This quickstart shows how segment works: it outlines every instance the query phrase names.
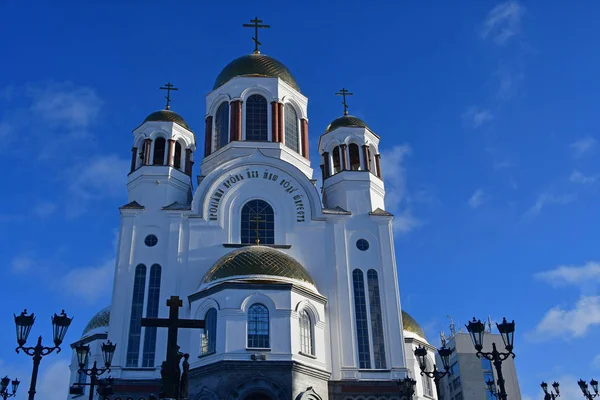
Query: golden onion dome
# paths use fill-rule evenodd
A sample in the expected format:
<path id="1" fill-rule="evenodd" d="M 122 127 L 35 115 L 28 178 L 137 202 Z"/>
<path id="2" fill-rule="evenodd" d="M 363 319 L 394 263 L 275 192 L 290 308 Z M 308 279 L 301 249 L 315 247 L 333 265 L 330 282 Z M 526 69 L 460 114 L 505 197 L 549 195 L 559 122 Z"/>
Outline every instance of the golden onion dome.
<path id="1" fill-rule="evenodd" d="M 427 339 L 426 338 L 423 330 L 413 317 L 407 313 L 403 310 L 402 309 L 403 330 L 411 332 L 423 338 L 423 339 Z"/>
<path id="2" fill-rule="evenodd" d="M 249 246 L 238 250 L 233 251 L 221 257 L 205 275 L 202 280 L 202 284 L 209 284 L 215 281 L 230 278 L 246 278 L 249 276 L 268 276 L 288 278 L 301 281 L 316 286 L 308 272 L 300 263 L 290 256 L 278 250 L 265 246 Z"/>
<path id="3" fill-rule="evenodd" d="M 235 59 L 225 66 L 216 79 L 213 89 L 216 89 L 235 77 L 241 76 L 252 77 L 264 77 L 279 78 L 290 85 L 300 93 L 299 85 L 287 67 L 277 60 L 263 54 L 249 54 Z"/>
<path id="4" fill-rule="evenodd" d="M 338 118 L 331 122 L 324 133 L 328 133 L 338 128 L 343 127 L 355 127 L 368 128 L 367 124 L 362 120 L 354 116 L 349 115 L 345 115 Z"/>
<path id="5" fill-rule="evenodd" d="M 82 336 L 84 336 L 89 332 L 97 328 L 104 327 L 108 327 L 110 319 L 110 305 L 101 310 L 96 314 L 92 317 L 86 326 L 83 331 Z"/>
<path id="6" fill-rule="evenodd" d="M 170 110 L 160 110 L 154 112 L 147 116 L 144 122 L 158 121 L 159 122 L 172 122 L 177 124 L 190 131 L 192 131 L 182 117 L 178 114 Z"/>

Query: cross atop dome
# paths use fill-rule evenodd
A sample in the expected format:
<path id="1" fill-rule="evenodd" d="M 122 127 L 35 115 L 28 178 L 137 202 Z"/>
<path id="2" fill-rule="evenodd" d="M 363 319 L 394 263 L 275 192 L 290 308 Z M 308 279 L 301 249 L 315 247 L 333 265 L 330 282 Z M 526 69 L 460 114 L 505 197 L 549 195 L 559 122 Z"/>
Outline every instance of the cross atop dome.
<path id="1" fill-rule="evenodd" d="M 247 27 L 254 28 L 255 30 L 255 36 L 251 39 L 254 41 L 255 45 L 254 54 L 260 54 L 259 47 L 261 44 L 258 38 L 259 34 L 259 28 L 270 28 L 270 25 L 262 24 L 263 20 L 258 19 L 258 17 L 255 17 L 255 19 L 251 20 L 252 24 L 243 24 L 243 27 Z"/>
<path id="2" fill-rule="evenodd" d="M 343 98 L 342 105 L 343 103 L 344 109 L 344 115 L 347 116 L 348 114 L 348 105 L 346 100 L 346 96 L 352 96 L 353 94 L 354 93 L 350 93 L 347 89 L 343 88 L 339 91 L 341 92 L 334 93 L 337 95 L 341 95 Z"/>
<path id="3" fill-rule="evenodd" d="M 165 108 L 166 110 L 170 110 L 170 101 L 171 103 L 170 95 L 170 91 L 177 91 L 178 89 L 179 88 L 175 88 L 174 85 L 169 82 L 163 87 L 159 87 L 160 90 L 166 90 L 167 92 L 167 96 L 166 94 L 165 98 L 167 101 Z"/>

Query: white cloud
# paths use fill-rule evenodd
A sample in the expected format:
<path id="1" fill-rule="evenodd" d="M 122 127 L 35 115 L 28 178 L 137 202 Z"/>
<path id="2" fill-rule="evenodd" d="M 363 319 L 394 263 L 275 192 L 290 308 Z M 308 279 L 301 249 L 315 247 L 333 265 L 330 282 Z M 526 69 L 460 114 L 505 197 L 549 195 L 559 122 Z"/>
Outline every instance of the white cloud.
<path id="1" fill-rule="evenodd" d="M 600 262 L 587 262 L 584 266 L 563 265 L 551 270 L 537 273 L 533 276 L 536 278 L 547 282 L 554 286 L 577 285 L 587 285 L 591 283 L 600 283 Z"/>
<path id="2" fill-rule="evenodd" d="M 501 69 L 498 73 L 498 87 L 496 95 L 499 100 L 508 100 L 514 97 L 518 93 L 521 82 L 524 78 L 524 74 L 520 73 L 512 72 L 506 69 Z"/>
<path id="3" fill-rule="evenodd" d="M 104 296 L 108 295 L 111 292 L 115 260 L 110 260 L 98 266 L 89 266 L 73 269 L 66 274 L 61 280 L 61 284 L 63 288 L 63 292 L 84 301 L 89 304 L 94 304 Z M 92 285 L 86 284 L 82 286 L 82 282 L 93 282 Z"/>
<path id="4" fill-rule="evenodd" d="M 524 215 L 524 217 L 529 218 L 539 215 L 543 208 L 549 205 L 565 205 L 570 203 L 575 200 L 576 196 L 573 194 L 569 194 L 557 195 L 550 193 L 541 193 L 538 197 L 535 203 Z"/>
<path id="5" fill-rule="evenodd" d="M 468 200 L 468 204 L 471 208 L 476 209 L 480 207 L 487 199 L 483 190 L 481 189 L 477 189 Z"/>
<path id="6" fill-rule="evenodd" d="M 11 264 L 12 271 L 18 273 L 22 273 L 30 271 L 33 267 L 37 265 L 37 262 L 30 256 L 26 254 L 22 254 L 17 256 L 12 259 Z"/>
<path id="7" fill-rule="evenodd" d="M 595 138 L 588 136 L 570 144 L 569 146 L 575 158 L 580 158 L 593 150 L 596 146 L 597 142 Z"/>
<path id="8" fill-rule="evenodd" d="M 536 339 L 561 338 L 569 339 L 582 337 L 587 333 L 589 329 L 600 324 L 600 296 L 581 296 L 573 309 L 565 309 L 560 306 L 555 306 L 547 312 L 537 326 L 533 335 Z"/>
<path id="9" fill-rule="evenodd" d="M 39 202 L 34 206 L 33 210 L 34 214 L 41 218 L 43 218 L 47 217 L 51 215 L 56 211 L 57 207 L 58 206 L 54 203 L 50 202 Z"/>
<path id="10" fill-rule="evenodd" d="M 64 400 L 68 395 L 70 376 L 70 372 L 69 363 L 65 360 L 54 361 L 51 365 L 44 366 L 44 367 L 37 385 L 37 391 L 36 395 L 41 399 L 48 400 Z M 63 350 L 68 351 L 68 348 Z"/>
<path id="11" fill-rule="evenodd" d="M 574 170 L 570 176 L 569 180 L 573 183 L 583 184 L 585 185 L 594 183 L 598 180 L 598 176 L 587 176 L 583 174 L 577 170 Z"/>
<path id="12" fill-rule="evenodd" d="M 508 159 L 503 159 L 505 160 L 496 161 L 493 166 L 495 170 L 498 170 L 510 168 L 515 166 L 515 163 L 512 161 Z"/>
<path id="13" fill-rule="evenodd" d="M 518 34 L 521 28 L 521 19 L 525 11 L 524 7 L 516 1 L 508 1 L 497 6 L 490 11 L 482 24 L 481 35 L 483 39 L 492 39 L 496 44 L 501 45 L 505 44 L 510 38 Z"/>
<path id="14" fill-rule="evenodd" d="M 475 106 L 473 106 L 468 109 L 462 114 L 463 123 L 467 126 L 473 129 L 476 129 L 480 127 L 484 124 L 492 120 L 493 116 L 489 110 L 480 108 Z"/>

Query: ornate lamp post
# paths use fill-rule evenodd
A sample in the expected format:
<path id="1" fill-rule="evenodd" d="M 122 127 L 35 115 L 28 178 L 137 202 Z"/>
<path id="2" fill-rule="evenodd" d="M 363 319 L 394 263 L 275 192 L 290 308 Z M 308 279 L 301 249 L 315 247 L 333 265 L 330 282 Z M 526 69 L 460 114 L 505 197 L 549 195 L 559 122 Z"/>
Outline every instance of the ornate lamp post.
<path id="1" fill-rule="evenodd" d="M 585 380 L 580 380 L 579 379 L 578 384 L 583 393 L 584 397 L 586 397 L 586 399 L 591 400 L 599 396 L 598 381 L 594 380 L 596 379 L 590 379 L 590 384 L 594 393 L 589 392 L 588 384 Z"/>
<path id="2" fill-rule="evenodd" d="M 39 335 L 36 346 L 30 347 L 24 347 L 26 343 L 35 319 L 34 314 L 28 315 L 26 309 L 18 316 L 14 314 L 18 346 L 16 349 L 17 354 L 21 350 L 26 354 L 33 357 L 33 367 L 28 400 L 34 400 L 36 391 L 36 387 L 39 365 L 43 356 L 47 356 L 55 350 L 58 354 L 61 351 L 60 346 L 73 319 L 68 317 L 63 309 L 60 315 L 54 314 L 52 319 L 54 347 L 46 347 L 42 345 L 42 337 Z"/>
<path id="3" fill-rule="evenodd" d="M 16 396 L 16 393 L 20 382 L 17 378 L 11 381 L 8 377 L 9 376 L 6 376 L 0 380 L 0 397 L 4 400 L 8 399 L 10 397 Z M 8 388 L 9 382 L 11 385 L 11 392 L 13 393 L 9 393 Z"/>
<path id="4" fill-rule="evenodd" d="M 418 348 L 413 351 L 418 360 L 421 372 L 421 375 L 425 375 L 433 379 L 436 387 L 437 398 L 440 399 L 440 379 L 447 375 L 450 369 L 450 363 L 449 359 L 452 352 L 452 349 L 447 348 L 444 346 L 438 350 L 438 354 L 441 358 L 444 369 L 444 371 L 438 370 L 436 364 L 433 365 L 433 371 L 426 371 L 427 367 L 427 350 L 423 347 L 419 346 Z"/>
<path id="5" fill-rule="evenodd" d="M 412 400 L 415 391 L 416 381 L 409 377 L 405 377 L 407 378 L 400 379 L 398 382 L 400 395 L 400 399 Z"/>
<path id="6" fill-rule="evenodd" d="M 509 324 L 504 317 L 502 324 L 496 324 L 501 335 L 505 346 L 506 352 L 499 352 L 496 347 L 496 343 L 492 343 L 492 352 L 482 352 L 483 348 L 483 342 L 485 330 L 485 325 L 479 320 L 474 319 L 466 327 L 471 336 L 474 346 L 477 351 L 477 357 L 483 357 L 493 362 L 497 373 L 497 382 L 499 389 L 497 396 L 500 400 L 507 400 L 507 394 L 505 388 L 504 381 L 501 368 L 502 362 L 510 356 L 515 357 L 513 351 L 515 324 L 514 320 Z"/>
<path id="7" fill-rule="evenodd" d="M 540 385 L 545 395 L 544 400 L 554 400 L 560 396 L 559 383 L 555 381 L 555 382 L 552 383 L 552 388 L 553 386 L 554 390 L 553 392 L 552 390 L 548 391 L 548 385 L 546 382 L 542 381 Z"/>
<path id="8" fill-rule="evenodd" d="M 101 347 L 105 368 L 98 368 L 95 360 L 92 367 L 88 369 L 84 368 L 89 355 L 90 346 L 81 344 L 75 348 L 79 366 L 78 372 L 90 376 L 91 379 L 89 384 L 90 388 L 89 393 L 89 400 L 94 400 L 94 390 L 98 382 L 97 378 L 106 372 L 111 372 L 110 368 L 116 347 L 109 339 L 107 342 L 102 344 Z M 106 386 L 112 387 L 112 379 L 110 377 Z"/>

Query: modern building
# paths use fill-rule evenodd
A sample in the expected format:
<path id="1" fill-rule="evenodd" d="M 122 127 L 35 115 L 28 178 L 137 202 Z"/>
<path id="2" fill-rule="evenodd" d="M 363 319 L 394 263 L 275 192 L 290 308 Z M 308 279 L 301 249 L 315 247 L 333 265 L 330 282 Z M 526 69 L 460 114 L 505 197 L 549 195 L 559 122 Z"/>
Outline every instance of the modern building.
<path id="1" fill-rule="evenodd" d="M 441 380 L 440 400 L 495 400 L 494 396 L 488 391 L 486 382 L 490 380 L 497 381 L 497 375 L 495 369 L 490 361 L 484 358 L 478 358 L 469 333 L 457 332 L 447 339 L 446 346 L 453 349 L 450 361 L 451 368 L 449 374 Z M 521 396 L 513 357 L 509 357 L 502 364 L 502 370 L 508 399 L 521 400 Z M 504 345 L 501 335 L 487 332 L 484 335 L 484 352 L 492 352 L 492 342 L 495 342 L 499 351 L 503 351 Z M 442 365 L 438 356 L 438 365 Z"/>
<path id="2" fill-rule="evenodd" d="M 318 399 L 340 400 L 399 399 L 397 380 L 410 376 L 420 380 L 412 352 L 417 343 L 427 345 L 433 361 L 433 350 L 416 322 L 401 310 L 392 225 L 393 215 L 385 210 L 384 172 L 380 164 L 380 136 L 363 121 L 345 112 L 326 127 L 318 127 L 323 187 L 318 189 L 309 157 L 308 98 L 288 68 L 277 59 L 255 52 L 230 61 L 217 76 L 212 91 L 206 97 L 203 153 L 198 154 L 198 133 L 170 108 L 150 113 L 133 132 L 131 162 L 127 183 L 128 203 L 120 207 L 121 220 L 111 305 L 98 313 L 87 326 L 81 339 L 71 345 L 90 344 L 90 362 L 102 363 L 100 344 L 108 339 L 117 344 L 111 370 L 116 400 L 145 400 L 159 396 L 161 374 L 160 367 L 166 353 L 167 329 L 141 326 L 141 318 L 167 318 L 167 299 L 175 295 L 184 300 L 179 318 L 205 320 L 205 329 L 179 329 L 179 350 L 190 355 L 188 398 L 197 400 Z M 431 380 L 425 378 L 417 386 L 416 399 L 435 399 Z M 73 353 L 71 384 L 85 383 L 86 377 L 78 373 L 77 359 Z M 200 174 L 194 179 L 194 162 L 200 161 Z"/>

